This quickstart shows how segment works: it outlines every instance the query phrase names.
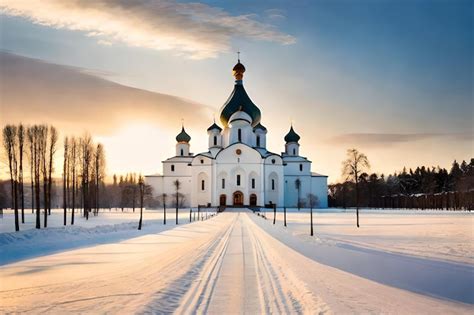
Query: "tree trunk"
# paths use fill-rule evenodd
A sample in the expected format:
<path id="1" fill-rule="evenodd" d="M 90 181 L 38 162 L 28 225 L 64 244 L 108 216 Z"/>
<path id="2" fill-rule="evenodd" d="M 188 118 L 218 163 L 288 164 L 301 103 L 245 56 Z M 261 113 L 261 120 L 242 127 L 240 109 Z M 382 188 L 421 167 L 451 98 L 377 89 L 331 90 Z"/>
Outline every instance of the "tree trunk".
<path id="1" fill-rule="evenodd" d="M 310 235 L 312 236 L 314 235 L 313 230 L 313 207 L 311 204 L 310 211 Z"/>
<path id="2" fill-rule="evenodd" d="M 284 226 L 286 227 L 287 226 L 286 215 L 286 207 L 284 207 Z"/>
<path id="3" fill-rule="evenodd" d="M 276 204 L 274 204 L 273 207 L 274 218 L 273 219 L 273 225 L 275 225 L 276 221 Z"/>
<path id="4" fill-rule="evenodd" d="M 357 225 L 358 229 L 360 227 L 359 222 L 359 195 L 358 182 L 356 178 L 356 217 Z"/>

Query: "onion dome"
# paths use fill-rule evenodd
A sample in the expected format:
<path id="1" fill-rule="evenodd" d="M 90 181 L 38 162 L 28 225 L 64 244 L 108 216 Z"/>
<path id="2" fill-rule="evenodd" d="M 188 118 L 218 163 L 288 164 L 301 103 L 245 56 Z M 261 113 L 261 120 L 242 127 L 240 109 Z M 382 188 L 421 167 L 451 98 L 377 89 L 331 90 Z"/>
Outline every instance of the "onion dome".
<path id="1" fill-rule="evenodd" d="M 300 141 L 300 137 L 294 130 L 292 125 L 290 129 L 290 130 L 284 138 L 284 139 L 286 142 L 287 143 L 293 142 L 298 143 L 299 139 Z"/>
<path id="2" fill-rule="evenodd" d="M 214 122 L 207 130 L 208 131 L 214 130 L 218 130 L 219 132 L 222 131 L 222 128 L 220 127 Z"/>
<path id="3" fill-rule="evenodd" d="M 191 139 L 191 138 L 186 132 L 183 125 L 181 132 L 176 136 L 176 141 L 180 143 L 188 143 Z"/>
<path id="4" fill-rule="evenodd" d="M 245 112 L 241 110 L 238 111 L 231 115 L 229 122 L 230 123 L 241 120 L 241 121 L 245 121 L 250 124 L 252 123 L 252 118 Z"/>
<path id="5" fill-rule="evenodd" d="M 259 109 L 252 101 L 248 95 L 245 90 L 242 82 L 243 74 L 245 71 L 245 67 L 241 64 L 239 59 L 239 62 L 235 65 L 233 69 L 234 75 L 236 79 L 233 91 L 232 92 L 228 99 L 222 107 L 220 111 L 220 119 L 223 126 L 227 128 L 229 121 L 230 117 L 236 112 L 240 110 L 248 114 L 252 118 L 251 125 L 256 126 L 260 121 L 261 117 L 261 113 Z"/>
<path id="6" fill-rule="evenodd" d="M 246 70 L 244 65 L 240 63 L 240 59 L 239 59 L 237 64 L 233 67 L 233 75 L 236 79 L 237 80 L 242 80 L 243 78 L 243 74 Z"/>
<path id="7" fill-rule="evenodd" d="M 260 123 L 258 123 L 253 129 L 254 131 L 258 129 L 266 132 L 267 131 L 266 127 L 265 127 Z"/>

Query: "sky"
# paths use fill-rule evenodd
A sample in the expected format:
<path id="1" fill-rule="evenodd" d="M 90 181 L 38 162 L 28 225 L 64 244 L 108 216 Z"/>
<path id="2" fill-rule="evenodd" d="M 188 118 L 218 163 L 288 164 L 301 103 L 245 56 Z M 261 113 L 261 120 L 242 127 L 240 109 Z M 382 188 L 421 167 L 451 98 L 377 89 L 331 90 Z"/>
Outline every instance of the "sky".
<path id="1" fill-rule="evenodd" d="M 312 170 L 329 176 L 330 183 L 341 180 L 341 165 L 347 149 L 355 147 L 367 155 L 371 163 L 371 171 L 385 174 L 420 165 L 450 167 L 453 160 L 469 159 L 474 156 L 473 54 L 473 5 L 471 1 L 384 0 L 380 1 L 210 1 L 198 2 L 149 0 L 107 0 L 87 1 L 73 0 L 17 1 L 5 0 L 0 3 L 0 125 L 11 123 L 51 123 L 58 127 L 61 136 L 80 135 L 86 131 L 105 145 L 108 173 L 140 172 L 144 174 L 161 173 L 161 160 L 174 155 L 175 136 L 180 130 L 182 120 L 191 138 L 191 152 L 207 151 L 207 129 L 232 90 L 234 82 L 231 71 L 240 50 L 242 63 L 246 66 L 244 85 L 249 95 L 262 112 L 262 122 L 268 129 L 268 150 L 279 153 L 284 150 L 283 136 L 288 132 L 291 122 L 301 137 L 300 153 L 312 160 Z"/>

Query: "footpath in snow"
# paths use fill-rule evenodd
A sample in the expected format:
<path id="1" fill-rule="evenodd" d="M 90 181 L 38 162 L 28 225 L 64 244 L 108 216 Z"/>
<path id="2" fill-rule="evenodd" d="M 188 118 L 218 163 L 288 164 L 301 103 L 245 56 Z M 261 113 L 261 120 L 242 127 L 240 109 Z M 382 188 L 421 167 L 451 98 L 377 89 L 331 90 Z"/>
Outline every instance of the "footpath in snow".
<path id="1" fill-rule="evenodd" d="M 88 247 L 17 262 L 0 267 L 0 277 L 2 281 L 0 289 L 0 312 L 67 313 L 220 313 L 353 313 L 467 313 L 472 311 L 472 304 L 451 301 L 409 291 L 364 278 L 317 261 L 289 242 L 290 234 L 283 236 L 271 224 L 248 211 L 225 212 L 209 220 L 179 226 L 169 230 L 129 239 L 119 242 Z M 314 249 L 314 244 L 306 243 L 305 247 Z"/>

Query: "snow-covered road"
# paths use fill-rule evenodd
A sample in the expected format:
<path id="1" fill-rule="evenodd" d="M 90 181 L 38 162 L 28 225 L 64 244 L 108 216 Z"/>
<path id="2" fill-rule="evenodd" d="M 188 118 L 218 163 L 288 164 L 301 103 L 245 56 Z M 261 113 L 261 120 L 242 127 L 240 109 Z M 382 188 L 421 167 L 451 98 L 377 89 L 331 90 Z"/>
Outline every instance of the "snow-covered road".
<path id="1" fill-rule="evenodd" d="M 155 234 L 150 234 L 116 243 L 94 246 L 18 262 L 0 267 L 0 313 L 19 312 L 44 313 L 186 313 L 232 314 L 281 313 L 368 313 L 467 313 L 472 310 L 472 305 L 441 300 L 388 286 L 319 263 L 290 248 L 256 223 L 261 218 L 253 218 L 253 213 L 243 210 L 223 213 L 209 220 L 188 224 Z"/>

